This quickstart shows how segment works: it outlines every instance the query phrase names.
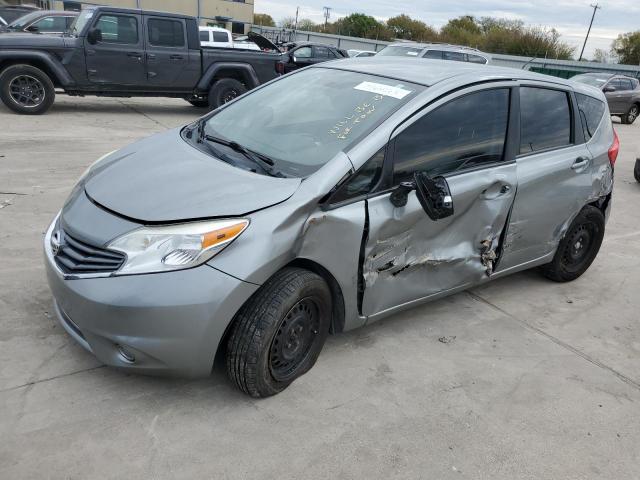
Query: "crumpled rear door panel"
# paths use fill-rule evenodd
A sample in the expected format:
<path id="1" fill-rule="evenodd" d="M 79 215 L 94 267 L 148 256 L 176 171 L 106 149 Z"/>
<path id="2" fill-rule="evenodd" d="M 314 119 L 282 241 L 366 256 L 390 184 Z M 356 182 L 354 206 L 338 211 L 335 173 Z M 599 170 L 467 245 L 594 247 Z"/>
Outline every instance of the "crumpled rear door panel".
<path id="1" fill-rule="evenodd" d="M 390 202 L 388 194 L 368 200 L 368 238 L 365 242 L 362 273 L 364 292 L 362 303 L 362 314 L 366 316 L 375 315 L 405 304 L 456 288 L 478 284 L 491 274 L 500 249 L 503 233 L 516 192 L 517 182 L 515 163 L 457 175 L 447 178 L 452 195 L 455 213 L 449 218 L 433 221 L 424 212 L 414 192 L 410 193 L 407 205 L 396 209 Z"/>

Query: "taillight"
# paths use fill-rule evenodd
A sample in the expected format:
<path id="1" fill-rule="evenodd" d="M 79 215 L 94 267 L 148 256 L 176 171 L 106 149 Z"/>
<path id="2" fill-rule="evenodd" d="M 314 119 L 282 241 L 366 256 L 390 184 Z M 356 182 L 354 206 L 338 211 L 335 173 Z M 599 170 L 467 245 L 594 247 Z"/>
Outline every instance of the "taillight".
<path id="1" fill-rule="evenodd" d="M 614 132 L 614 140 L 611 146 L 608 151 L 608 155 L 612 168 L 615 164 L 619 153 L 620 145 L 619 139 L 617 134 L 614 129 L 613 134 Z"/>
<path id="2" fill-rule="evenodd" d="M 285 72 L 285 67 L 283 62 L 276 62 L 276 72 L 280 74 L 284 74 Z"/>

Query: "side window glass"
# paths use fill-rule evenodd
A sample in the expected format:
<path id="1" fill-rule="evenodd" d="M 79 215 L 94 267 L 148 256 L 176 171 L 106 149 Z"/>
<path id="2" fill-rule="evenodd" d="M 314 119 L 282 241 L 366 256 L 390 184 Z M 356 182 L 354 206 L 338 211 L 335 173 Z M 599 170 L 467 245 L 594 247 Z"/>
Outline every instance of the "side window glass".
<path id="1" fill-rule="evenodd" d="M 520 87 L 521 132 L 520 153 L 524 154 L 554 148 L 571 145 L 571 112 L 567 93 L 563 91 L 532 87 Z"/>
<path id="2" fill-rule="evenodd" d="M 333 205 L 347 200 L 365 195 L 369 193 L 375 187 L 379 180 L 381 175 L 385 154 L 385 147 L 378 152 L 369 160 L 354 174 L 345 182 L 342 184 L 332 196 L 330 201 Z"/>
<path id="3" fill-rule="evenodd" d="M 207 31 L 200 31 L 199 34 L 199 38 L 201 42 L 209 42 L 209 32 Z"/>
<path id="4" fill-rule="evenodd" d="M 478 55 L 468 54 L 467 53 L 468 60 L 469 62 L 479 64 L 486 64 L 487 60 L 483 57 Z"/>
<path id="5" fill-rule="evenodd" d="M 600 123 L 605 110 L 605 106 L 603 102 L 595 98 L 585 95 L 577 93 L 576 96 L 580 115 L 585 137 L 587 141 L 592 137 Z"/>
<path id="6" fill-rule="evenodd" d="M 460 52 L 450 51 L 443 51 L 443 59 L 446 60 L 458 61 L 465 62 L 466 60 L 466 54 Z"/>
<path id="7" fill-rule="evenodd" d="M 39 32 L 45 33 L 48 32 L 63 32 L 67 29 L 65 17 L 46 17 L 35 23 L 34 26 L 36 26 Z"/>
<path id="8" fill-rule="evenodd" d="M 631 90 L 633 89 L 631 80 L 626 79 L 622 79 L 622 82 L 624 86 L 624 90 L 627 91 Z"/>
<path id="9" fill-rule="evenodd" d="M 174 20 L 152 18 L 148 20 L 147 24 L 149 40 L 150 45 L 161 47 L 183 47 L 185 44 L 184 31 L 182 22 Z"/>
<path id="10" fill-rule="evenodd" d="M 311 58 L 312 52 L 312 51 L 311 47 L 302 47 L 294 51 L 294 53 L 295 57 L 300 58 Z"/>
<path id="11" fill-rule="evenodd" d="M 329 58 L 329 50 L 327 47 L 319 46 L 315 46 L 314 49 L 314 57 L 316 58 L 320 58 L 324 59 Z"/>
<path id="12" fill-rule="evenodd" d="M 134 44 L 138 44 L 138 23 L 136 18 L 129 16 L 107 14 L 109 15 L 101 15 L 95 27 L 101 30 L 102 34 L 102 42 L 107 43 Z"/>
<path id="13" fill-rule="evenodd" d="M 432 59 L 440 59 L 440 61 L 443 57 L 443 52 L 438 50 L 429 50 L 424 54 L 423 58 Z"/>
<path id="14" fill-rule="evenodd" d="M 503 160 L 509 114 L 509 89 L 504 88 L 475 92 L 456 99 L 429 113 L 411 125 L 396 138 L 394 162 L 394 184 L 411 180 L 416 172 L 425 172 L 432 176 L 441 175 L 476 167 L 485 164 L 492 164 Z"/>
<path id="15" fill-rule="evenodd" d="M 229 42 L 229 38 L 226 32 L 217 31 L 213 31 L 212 33 L 213 37 L 213 41 L 219 43 L 227 43 Z"/>

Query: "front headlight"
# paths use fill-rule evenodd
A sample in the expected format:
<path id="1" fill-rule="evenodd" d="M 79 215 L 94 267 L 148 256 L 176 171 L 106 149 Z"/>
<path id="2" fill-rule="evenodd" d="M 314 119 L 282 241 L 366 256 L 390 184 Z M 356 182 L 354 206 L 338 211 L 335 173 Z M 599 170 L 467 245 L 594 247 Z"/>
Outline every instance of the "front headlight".
<path id="1" fill-rule="evenodd" d="M 185 269 L 199 265 L 207 261 L 221 251 L 247 228 L 249 221 L 245 219 L 230 219 L 157 227 L 145 227 L 135 230 L 116 239 L 109 244 L 107 248 L 125 253 L 127 257 L 125 263 L 116 274 L 120 275 L 158 272 Z"/>

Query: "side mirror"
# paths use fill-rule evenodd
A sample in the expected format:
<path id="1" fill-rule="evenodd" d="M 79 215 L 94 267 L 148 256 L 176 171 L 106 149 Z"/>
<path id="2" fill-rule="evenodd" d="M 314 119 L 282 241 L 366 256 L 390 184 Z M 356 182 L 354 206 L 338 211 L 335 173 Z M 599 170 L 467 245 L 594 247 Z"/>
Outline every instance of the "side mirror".
<path id="1" fill-rule="evenodd" d="M 615 90 L 617 89 L 613 86 L 605 86 L 603 90 L 605 93 L 609 93 L 617 91 Z"/>
<path id="2" fill-rule="evenodd" d="M 393 205 L 398 208 L 406 205 L 408 200 L 408 195 L 412 190 L 416 190 L 416 195 L 422 207 L 429 217 L 434 221 L 454 215 L 453 202 L 448 184 L 445 178 L 441 176 L 434 178 L 429 177 L 425 172 L 414 173 L 414 182 L 402 182 L 390 196 L 390 200 Z"/>
<path id="3" fill-rule="evenodd" d="M 95 28 L 88 30 L 87 37 L 87 41 L 92 45 L 97 43 L 98 42 L 102 41 L 102 33 L 100 29 Z"/>
<path id="4" fill-rule="evenodd" d="M 39 31 L 39 29 L 36 25 L 32 25 L 26 28 L 28 29 L 25 29 L 29 32 L 35 33 Z"/>

